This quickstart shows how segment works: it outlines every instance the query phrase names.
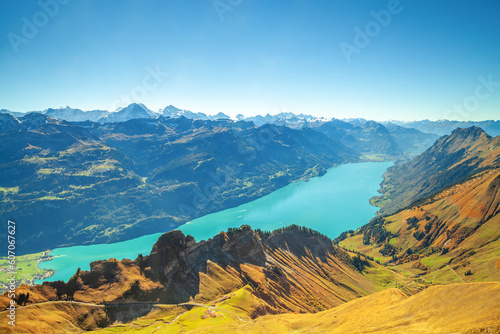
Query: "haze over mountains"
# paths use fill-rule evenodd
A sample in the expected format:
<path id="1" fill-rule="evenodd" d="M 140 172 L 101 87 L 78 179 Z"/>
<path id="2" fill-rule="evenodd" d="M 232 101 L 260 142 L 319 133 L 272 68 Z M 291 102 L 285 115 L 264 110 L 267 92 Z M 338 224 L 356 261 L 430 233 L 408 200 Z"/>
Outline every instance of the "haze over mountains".
<path id="1" fill-rule="evenodd" d="M 423 151 L 442 135 L 450 134 L 455 128 L 460 127 L 464 128 L 472 126 L 480 127 L 491 136 L 500 135 L 500 121 L 452 121 L 448 120 L 432 121 L 427 120 L 406 122 L 396 120 L 384 122 L 370 121 L 362 118 L 341 120 L 333 118 L 316 117 L 311 115 L 283 112 L 275 115 L 255 116 L 246 117 L 240 114 L 236 115 L 234 120 L 251 122 L 257 126 L 271 124 L 288 127 L 294 129 L 312 128 L 323 133 L 362 154 L 385 160 L 404 158 L 410 158 Z M 145 105 L 138 103 L 133 103 L 115 111 L 97 110 L 85 111 L 68 107 L 21 113 L 4 109 L 0 110 L 0 114 L 9 114 L 16 117 L 21 117 L 30 113 L 39 113 L 63 120 L 74 122 L 90 121 L 101 123 L 123 122 L 134 119 L 145 118 L 157 118 L 161 116 L 173 118 L 184 117 L 195 120 L 231 120 L 230 116 L 220 113 L 212 115 L 180 109 L 170 105 L 157 111 L 150 110 Z"/>
<path id="2" fill-rule="evenodd" d="M 455 128 L 460 127 L 464 128 L 472 126 L 480 127 L 490 135 L 495 136 L 500 135 L 500 121 L 452 121 L 448 120 L 432 121 L 427 120 L 406 122 L 396 120 L 384 122 L 377 122 L 364 119 L 341 119 L 317 117 L 311 115 L 283 112 L 275 115 L 255 116 L 246 117 L 238 113 L 234 120 L 251 122 L 257 126 L 272 124 L 296 129 L 311 128 L 323 133 L 356 151 L 373 159 L 391 160 L 411 158 L 420 153 L 433 144 L 436 139 L 443 135 L 450 134 Z M 0 110 L 0 114 L 9 114 L 16 117 L 21 117 L 30 113 L 39 113 L 66 121 L 75 122 L 91 121 L 101 123 L 123 122 L 133 119 L 167 117 L 173 118 L 184 117 L 195 120 L 231 120 L 230 116 L 220 113 L 212 115 L 180 109 L 170 105 L 157 111 L 150 110 L 144 104 L 132 103 L 113 112 L 102 110 L 85 111 L 68 107 L 62 108 L 53 108 L 25 113 L 11 111 L 4 109 Z"/>
<path id="3" fill-rule="evenodd" d="M 432 121 L 426 120 L 405 122 L 394 120 L 388 122 L 384 122 L 384 124 L 391 123 L 405 127 L 412 128 L 425 132 L 438 134 L 439 135 L 445 135 L 449 134 L 458 127 L 465 128 L 474 126 L 479 127 L 489 134 L 491 136 L 496 136 L 500 135 L 500 121 L 496 120 L 476 121 L 466 121 L 446 120 Z"/>
<path id="4" fill-rule="evenodd" d="M 136 118 L 153 118 L 161 116 L 175 118 L 183 116 L 190 119 L 205 120 L 231 119 L 231 117 L 221 112 L 215 115 L 208 115 L 201 112 L 194 112 L 176 107 L 171 105 L 157 111 L 153 111 L 140 103 L 132 103 L 125 107 L 119 108 L 115 111 L 99 110 L 84 111 L 80 109 L 72 108 L 68 106 L 59 108 L 50 108 L 43 110 L 26 112 L 26 113 L 1 109 L 0 113 L 10 114 L 16 117 L 22 117 L 26 114 L 31 113 L 39 113 L 64 120 L 76 122 L 85 121 L 102 122 L 100 123 L 113 122 L 120 122 Z M 405 121 L 395 120 L 391 120 L 379 123 L 390 127 L 396 125 L 406 128 L 415 129 L 425 133 L 435 134 L 440 136 L 450 134 L 455 128 L 459 127 L 463 128 L 473 126 L 481 127 L 485 131 L 492 136 L 496 136 L 500 134 L 500 121 L 489 120 L 483 121 L 467 121 L 445 120 L 432 121 L 428 120 Z M 252 122 L 257 126 L 261 126 L 265 124 L 270 124 L 283 125 L 292 128 L 314 127 L 330 121 L 341 121 L 334 118 L 315 117 L 307 114 L 296 114 L 289 112 L 282 112 L 275 115 L 267 114 L 263 116 L 259 115 L 255 116 L 245 116 L 241 114 L 236 115 L 235 120 Z M 343 119 L 342 122 L 349 123 L 356 126 L 368 122 L 368 120 L 361 118 L 353 118 L 349 119 Z"/>
<path id="5" fill-rule="evenodd" d="M 157 111 L 153 111 L 147 108 L 144 104 L 136 103 L 132 103 L 125 107 L 119 108 L 115 111 L 99 110 L 84 111 L 80 109 L 75 109 L 68 106 L 64 108 L 49 108 L 42 111 L 32 111 L 25 113 L 11 111 L 4 109 L 0 110 L 0 113 L 12 114 L 10 115 L 21 117 L 25 114 L 34 113 L 38 113 L 68 121 L 75 122 L 88 121 L 104 123 L 115 122 L 121 122 L 138 118 L 155 118 L 160 116 L 176 118 L 183 116 L 187 118 L 201 120 L 229 119 L 230 117 L 222 113 L 212 116 L 208 116 L 203 113 L 197 113 L 177 108 L 171 105 Z"/>

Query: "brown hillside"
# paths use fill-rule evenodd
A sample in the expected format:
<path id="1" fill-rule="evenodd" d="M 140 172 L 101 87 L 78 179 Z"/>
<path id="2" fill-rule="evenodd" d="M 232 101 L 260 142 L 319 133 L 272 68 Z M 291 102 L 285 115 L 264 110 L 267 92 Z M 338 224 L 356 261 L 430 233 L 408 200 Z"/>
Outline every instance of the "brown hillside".
<path id="1" fill-rule="evenodd" d="M 426 204 L 409 209 L 387 218 L 388 223 L 404 221 L 404 224 L 397 233 L 401 236 L 410 237 L 415 231 L 420 231 L 426 234 L 422 240 L 415 243 L 408 241 L 408 245 L 416 247 L 432 247 L 445 248 L 449 250 L 455 249 L 460 243 L 470 236 L 484 224 L 493 219 L 491 225 L 498 221 L 496 216 L 499 214 L 500 196 L 498 185 L 500 181 L 500 170 L 494 170 L 478 175 L 470 180 L 446 190 L 429 200 Z M 414 216 L 419 220 L 418 227 L 409 229 L 406 221 Z M 485 243 L 493 241 L 499 236 L 493 233 L 490 240 L 486 240 L 476 246 L 481 246 Z M 430 226 L 427 233 L 425 225 Z"/>
<path id="2" fill-rule="evenodd" d="M 452 282 L 491 281 L 500 281 L 500 273 L 496 264 L 500 257 L 500 169 L 492 169 L 477 174 L 473 178 L 449 188 L 424 201 L 419 205 L 385 218 L 378 218 L 340 242 L 340 245 L 360 251 L 386 262 L 398 265 L 400 269 L 419 276 L 430 282 L 448 283 Z"/>
<path id="3" fill-rule="evenodd" d="M 2 319 L 0 323 L 0 333 L 32 333 L 41 334 L 64 333 L 78 333 L 99 328 L 109 325 L 110 321 L 105 311 L 103 306 L 92 305 L 72 302 L 47 302 L 43 303 L 21 307 L 16 310 L 16 326 L 14 327 L 7 324 L 7 311 L 0 312 Z"/>
<path id="4" fill-rule="evenodd" d="M 234 332 L 257 333 L 355 333 L 399 333 L 403 334 L 414 333 L 497 333 L 500 328 L 500 283 L 474 283 L 470 284 L 439 286 L 429 288 L 416 295 L 409 297 L 404 296 L 401 292 L 395 289 L 389 289 L 344 304 L 327 311 L 314 314 L 305 314 L 301 315 L 287 314 L 261 317 L 252 323 L 240 322 L 230 325 L 205 327 L 189 331 L 189 333 L 227 333 Z M 167 325 L 164 332 L 169 333 Z"/>
<path id="5" fill-rule="evenodd" d="M 263 315 L 289 312 L 302 313 L 326 310 L 377 291 L 381 286 L 393 281 L 396 274 L 375 264 L 366 262 L 378 276 L 377 283 L 371 282 L 350 255 L 332 244 L 330 239 L 311 230 L 293 226 L 271 233 L 256 231 L 244 226 L 218 235 L 211 239 L 197 243 L 191 236 L 185 236 L 179 231 L 172 231 L 161 236 L 149 256 L 139 257 L 134 261 L 128 260 L 118 261 L 114 259 L 92 262 L 90 271 L 79 271 L 67 282 L 49 282 L 33 287 L 23 287 L 22 292 L 30 292 L 31 297 L 26 310 L 38 310 L 43 313 L 50 312 L 63 301 L 43 302 L 56 300 L 59 293 L 61 300 L 73 294 L 75 301 L 100 304 L 104 303 L 126 308 L 128 303 L 157 304 L 176 304 L 190 302 L 209 304 L 234 291 L 244 289 L 250 302 L 244 302 L 239 307 L 245 310 L 245 316 L 253 318 Z M 132 318 L 122 317 L 125 322 L 150 312 L 150 308 L 136 313 Z M 28 328 L 25 319 L 29 320 L 32 327 L 34 319 L 18 317 L 19 323 Z M 7 305 L 9 299 L 5 295 L 0 298 L 2 305 Z M 121 316 L 106 313 L 113 321 Z M 66 319 L 70 321 L 72 309 Z M 64 320 L 53 318 L 64 324 Z"/>
<path id="6" fill-rule="evenodd" d="M 421 199 L 469 177 L 485 169 L 500 166 L 500 137 L 491 137 L 478 127 L 472 127 L 464 129 L 458 128 L 450 135 L 442 137 L 430 148 L 409 162 L 402 164 L 398 164 L 388 169 L 385 175 L 381 190 L 382 195 L 373 200 L 374 204 L 381 207 L 380 212 L 385 215 L 393 213 L 397 210 L 408 206 L 417 200 Z"/>
<path id="7" fill-rule="evenodd" d="M 220 234 L 206 242 L 196 243 L 191 236 L 186 237 L 179 231 L 164 234 L 154 246 L 150 256 L 143 259 L 144 274 L 146 278 L 165 285 L 154 294 L 161 302 L 172 303 L 186 302 L 192 299 L 201 302 L 206 302 L 248 284 L 252 286 L 257 297 L 265 302 L 260 313 L 297 312 L 312 312 L 332 307 L 344 302 L 375 291 L 375 286 L 354 268 L 351 258 L 344 252 L 333 246 L 330 239 L 295 227 L 289 228 L 272 234 L 258 233 L 247 227 Z"/>

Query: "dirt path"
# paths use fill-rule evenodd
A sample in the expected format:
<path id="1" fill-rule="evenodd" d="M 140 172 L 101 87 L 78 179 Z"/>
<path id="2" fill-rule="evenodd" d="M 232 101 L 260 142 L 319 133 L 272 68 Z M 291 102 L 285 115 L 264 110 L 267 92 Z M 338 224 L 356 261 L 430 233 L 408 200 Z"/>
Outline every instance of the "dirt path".
<path id="1" fill-rule="evenodd" d="M 462 283 L 465 283 L 463 279 L 448 265 L 446 266 L 460 279 Z"/>
<path id="2" fill-rule="evenodd" d="M 106 305 L 82 302 L 74 301 L 47 301 L 43 302 L 35 303 L 31 304 L 22 306 L 16 306 L 16 310 L 21 309 L 32 307 L 39 305 L 46 304 L 58 304 L 65 303 L 75 305 L 73 304 L 88 306 L 92 306 L 102 308 L 106 307 L 104 306 Z M 3 310 L 5 311 L 0 311 L 0 315 L 1 314 L 8 311 L 9 310 Z"/>

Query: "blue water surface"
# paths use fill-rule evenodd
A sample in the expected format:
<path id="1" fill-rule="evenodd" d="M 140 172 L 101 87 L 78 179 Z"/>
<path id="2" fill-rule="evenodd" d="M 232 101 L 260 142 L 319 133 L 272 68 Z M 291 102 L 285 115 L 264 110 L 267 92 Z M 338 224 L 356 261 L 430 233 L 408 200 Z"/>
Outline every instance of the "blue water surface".
<path id="1" fill-rule="evenodd" d="M 356 229 L 365 224 L 375 215 L 377 208 L 369 204 L 369 199 L 377 194 L 384 171 L 393 164 L 389 162 L 367 162 L 365 163 L 347 164 L 329 169 L 324 176 L 312 178 L 307 182 L 303 181 L 293 183 L 261 198 L 245 204 L 201 217 L 179 227 L 183 233 L 192 235 L 197 241 L 209 239 L 221 231 L 225 231 L 230 227 L 239 227 L 244 224 L 267 231 L 294 224 L 311 228 L 335 239 L 341 232 L 351 229 Z M 155 242 L 162 233 L 158 233 L 116 243 L 56 248 L 51 253 L 55 260 L 40 263 L 40 268 L 54 269 L 56 274 L 45 280 L 68 280 L 78 269 L 89 270 L 91 261 L 113 258 L 120 260 L 126 258 L 135 259 L 140 252 L 144 255 L 149 254 Z"/>

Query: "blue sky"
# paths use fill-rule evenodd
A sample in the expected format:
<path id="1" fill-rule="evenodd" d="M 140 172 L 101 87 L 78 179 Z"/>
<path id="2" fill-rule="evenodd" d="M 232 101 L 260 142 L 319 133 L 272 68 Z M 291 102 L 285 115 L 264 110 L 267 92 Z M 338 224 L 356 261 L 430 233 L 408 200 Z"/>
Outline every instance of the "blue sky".
<path id="1" fill-rule="evenodd" d="M 460 1 L 402 0 L 398 1 L 296 0 L 223 0 L 107 1 L 47 0 L 35 1 L 1 0 L 0 5 L 0 107 L 17 111 L 42 110 L 49 107 L 69 106 L 85 110 L 112 109 L 133 102 L 140 102 L 155 110 L 170 104 L 197 112 L 254 115 L 287 111 L 339 118 L 360 117 L 377 120 L 398 119 L 404 120 L 449 118 L 463 120 L 500 119 L 500 5 L 499 1 Z M 377 21 L 372 13 L 379 13 L 382 24 Z M 31 24 L 37 31 L 29 30 Z"/>

